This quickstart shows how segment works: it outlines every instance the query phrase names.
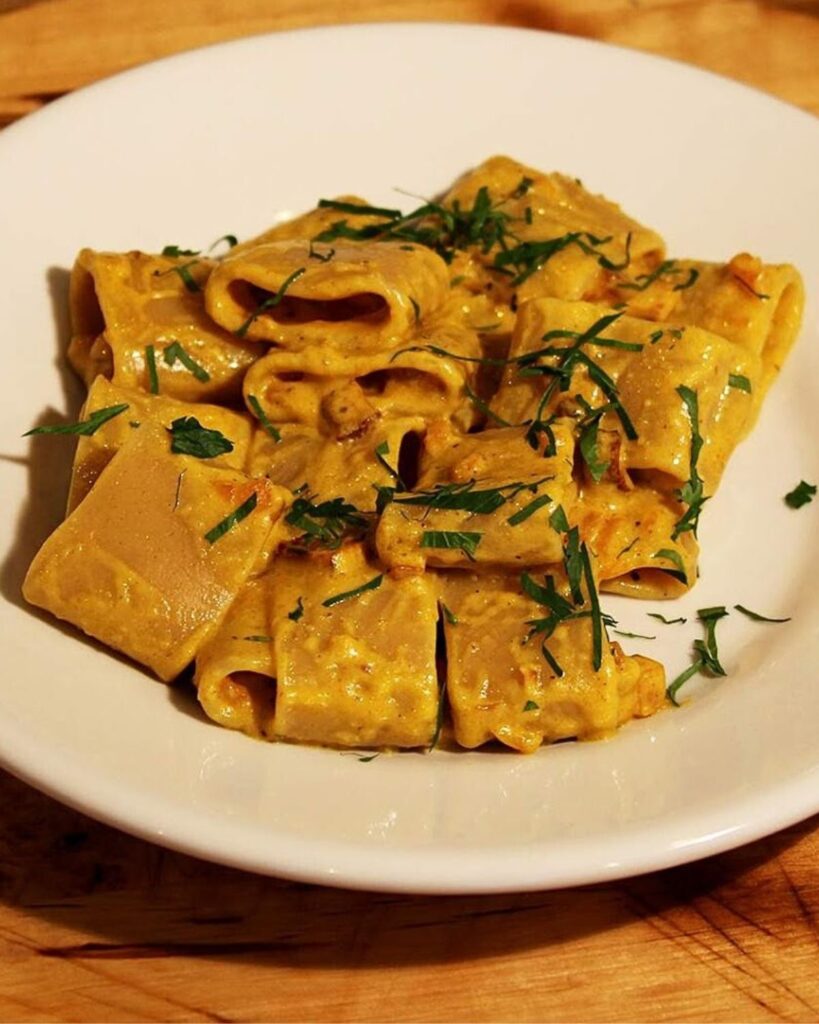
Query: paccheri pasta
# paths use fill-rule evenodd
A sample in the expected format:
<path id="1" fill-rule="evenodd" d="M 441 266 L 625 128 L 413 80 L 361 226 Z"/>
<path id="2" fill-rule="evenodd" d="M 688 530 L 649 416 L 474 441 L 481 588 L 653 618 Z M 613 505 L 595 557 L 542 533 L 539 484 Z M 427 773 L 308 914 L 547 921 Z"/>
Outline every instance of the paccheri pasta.
<path id="1" fill-rule="evenodd" d="M 353 197 L 320 201 L 315 209 L 214 257 L 167 247 L 163 254 L 80 252 L 72 274 L 70 362 L 90 388 L 79 424 L 40 430 L 79 434 L 66 519 L 40 549 L 23 584 L 26 598 L 170 680 L 192 664 L 199 701 L 214 722 L 266 739 L 344 747 L 424 748 L 436 744 L 445 716 L 456 744 L 470 749 L 494 740 L 526 753 L 554 740 L 605 736 L 630 719 L 654 714 L 667 701 L 664 669 L 647 657 L 627 655 L 611 637 L 601 593 L 654 599 L 678 597 L 697 581 L 697 524 L 735 446 L 752 427 L 764 397 L 798 333 L 804 294 L 798 271 L 740 253 L 724 264 L 667 258 L 662 238 L 574 180 L 495 156 L 460 179 L 446 195 L 407 214 Z M 722 610 L 706 608 L 700 616 L 711 632 Z"/>

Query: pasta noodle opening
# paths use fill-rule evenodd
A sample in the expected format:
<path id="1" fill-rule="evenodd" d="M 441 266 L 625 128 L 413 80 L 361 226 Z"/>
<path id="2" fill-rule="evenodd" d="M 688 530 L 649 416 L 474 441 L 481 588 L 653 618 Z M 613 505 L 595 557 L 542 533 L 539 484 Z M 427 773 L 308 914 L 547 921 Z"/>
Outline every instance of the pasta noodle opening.
<path id="1" fill-rule="evenodd" d="M 390 318 L 390 307 L 383 296 L 372 292 L 357 293 L 337 299 L 312 299 L 286 294 L 274 305 L 270 302 L 274 297 L 271 292 L 237 279 L 228 286 L 231 297 L 251 315 L 258 311 L 278 324 L 285 325 L 295 325 L 322 322 L 330 323 L 357 322 L 373 325 L 382 325 Z"/>

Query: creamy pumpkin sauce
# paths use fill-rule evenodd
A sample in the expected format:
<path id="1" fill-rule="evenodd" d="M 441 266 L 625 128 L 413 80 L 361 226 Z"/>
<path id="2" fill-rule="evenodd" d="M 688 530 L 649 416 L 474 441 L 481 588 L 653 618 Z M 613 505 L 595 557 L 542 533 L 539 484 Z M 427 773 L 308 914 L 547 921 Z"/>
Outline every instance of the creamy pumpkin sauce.
<path id="1" fill-rule="evenodd" d="M 327 201 L 214 257 L 169 247 L 161 254 L 80 252 L 72 274 L 70 363 L 90 388 L 80 421 L 67 518 L 37 554 L 24 584 L 25 598 L 170 680 L 191 665 L 202 709 L 217 723 L 262 739 L 358 748 L 427 748 L 440 742 L 469 749 L 497 742 L 524 753 L 558 740 L 599 738 L 666 705 L 664 667 L 647 657 L 627 655 L 611 638 L 599 595 L 610 592 L 651 600 L 675 598 L 697 582 L 699 513 L 715 492 L 732 451 L 748 431 L 799 330 L 805 293 L 797 270 L 742 252 L 720 264 L 668 257 L 661 236 L 570 176 L 541 172 L 499 155 L 468 172 L 442 196 L 407 214 L 352 196 Z"/>

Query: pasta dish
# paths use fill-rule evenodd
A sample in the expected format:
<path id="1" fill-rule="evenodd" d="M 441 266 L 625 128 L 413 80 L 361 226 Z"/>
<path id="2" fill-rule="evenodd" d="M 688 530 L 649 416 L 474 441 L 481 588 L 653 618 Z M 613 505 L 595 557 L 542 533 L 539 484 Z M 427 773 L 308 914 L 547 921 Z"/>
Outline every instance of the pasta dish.
<path id="1" fill-rule="evenodd" d="M 659 662 L 623 651 L 601 602 L 607 593 L 654 601 L 679 597 L 697 583 L 698 524 L 735 447 L 749 432 L 798 332 L 804 298 L 799 272 L 743 252 L 722 264 L 667 257 L 662 237 L 571 177 L 538 171 L 498 155 L 462 176 L 445 195 L 406 213 L 352 196 L 320 200 L 315 208 L 241 243 L 227 235 L 208 253 L 167 246 L 161 254 L 80 251 L 72 272 L 70 364 L 89 387 L 80 422 L 35 429 L 78 436 L 66 518 L 37 553 L 23 586 L 26 599 L 145 666 L 166 682 L 192 666 L 199 702 L 214 722 L 264 739 L 357 748 L 426 748 L 437 745 L 443 724 L 457 746 L 473 749 L 494 740 L 523 753 L 560 739 L 605 737 L 631 719 L 652 715 L 674 698 L 683 679 L 669 685 Z M 721 674 L 713 628 L 724 609 L 702 609 L 706 635 L 692 670 Z"/>

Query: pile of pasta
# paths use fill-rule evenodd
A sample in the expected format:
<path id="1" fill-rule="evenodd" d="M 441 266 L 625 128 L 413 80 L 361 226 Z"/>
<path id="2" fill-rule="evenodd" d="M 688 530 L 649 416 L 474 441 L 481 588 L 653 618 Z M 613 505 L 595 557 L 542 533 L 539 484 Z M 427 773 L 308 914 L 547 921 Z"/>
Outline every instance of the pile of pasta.
<path id="1" fill-rule="evenodd" d="M 213 721 L 258 737 L 339 747 L 422 748 L 436 744 L 445 710 L 455 744 L 471 749 L 494 740 L 525 753 L 554 740 L 603 737 L 631 718 L 652 715 L 666 702 L 664 669 L 650 658 L 628 655 L 611 639 L 599 596 L 605 592 L 652 600 L 680 596 L 697 581 L 697 522 L 737 443 L 748 433 L 798 331 L 804 292 L 797 270 L 741 253 L 724 264 L 667 258 L 662 238 L 571 178 L 495 156 L 461 178 L 446 195 L 406 214 L 352 197 L 321 201 L 316 208 L 216 257 L 168 247 L 162 255 L 81 251 L 72 274 L 70 363 L 90 387 L 80 424 L 67 517 L 39 551 L 24 583 L 25 598 L 171 680 L 192 664 L 200 704 Z"/>

